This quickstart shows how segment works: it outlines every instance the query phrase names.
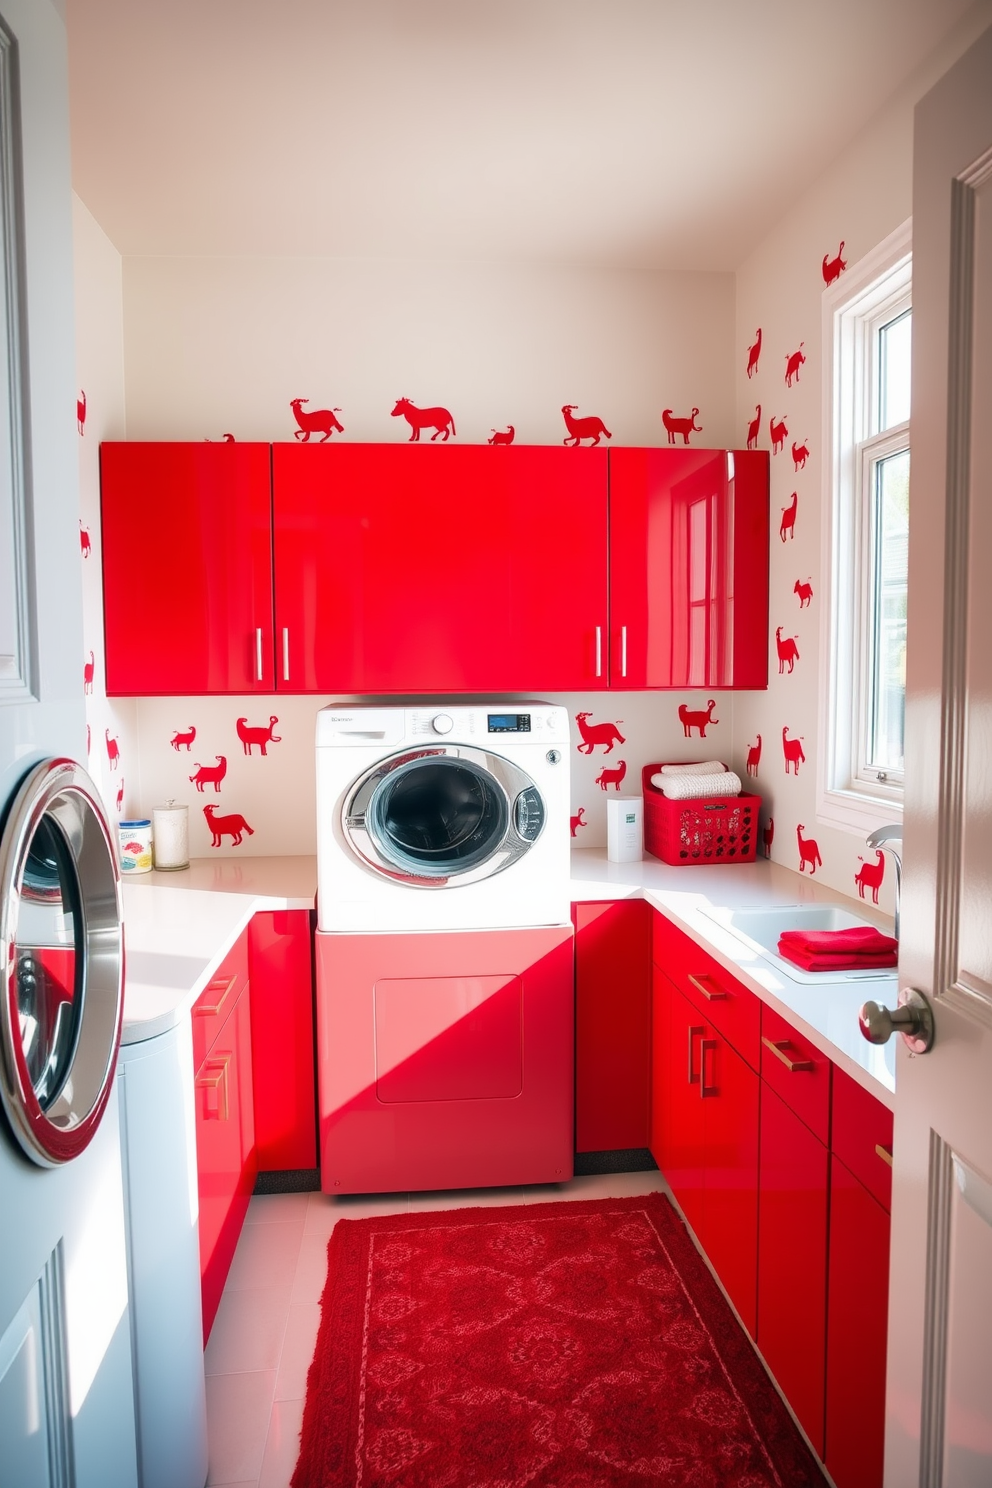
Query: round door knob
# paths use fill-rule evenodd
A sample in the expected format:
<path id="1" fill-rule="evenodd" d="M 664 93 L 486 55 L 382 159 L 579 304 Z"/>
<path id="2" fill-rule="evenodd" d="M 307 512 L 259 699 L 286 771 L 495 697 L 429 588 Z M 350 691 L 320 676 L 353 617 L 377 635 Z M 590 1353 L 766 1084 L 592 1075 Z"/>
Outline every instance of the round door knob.
<path id="1" fill-rule="evenodd" d="M 872 1001 L 866 1002 L 859 1012 L 859 1025 L 864 1038 L 874 1044 L 885 1044 L 894 1032 L 899 1032 L 911 1053 L 922 1054 L 928 1052 L 934 1041 L 934 1020 L 931 1006 L 923 993 L 914 988 L 903 988 L 899 995 L 899 1006 L 893 1011 Z"/>
<path id="2" fill-rule="evenodd" d="M 454 726 L 453 720 L 449 715 L 443 714 L 439 714 L 434 717 L 432 721 L 432 726 L 435 732 L 442 735 L 450 733 Z"/>

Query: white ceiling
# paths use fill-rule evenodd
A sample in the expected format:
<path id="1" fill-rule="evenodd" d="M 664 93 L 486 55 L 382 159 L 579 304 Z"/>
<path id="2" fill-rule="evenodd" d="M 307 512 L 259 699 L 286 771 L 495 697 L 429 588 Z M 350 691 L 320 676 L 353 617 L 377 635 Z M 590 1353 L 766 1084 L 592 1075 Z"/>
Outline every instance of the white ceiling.
<path id="1" fill-rule="evenodd" d="M 480 0 L 68 0 L 73 169 L 76 190 L 122 254 L 276 254 L 537 260 L 710 270 L 732 270 L 963 14 L 967 0 Z"/>

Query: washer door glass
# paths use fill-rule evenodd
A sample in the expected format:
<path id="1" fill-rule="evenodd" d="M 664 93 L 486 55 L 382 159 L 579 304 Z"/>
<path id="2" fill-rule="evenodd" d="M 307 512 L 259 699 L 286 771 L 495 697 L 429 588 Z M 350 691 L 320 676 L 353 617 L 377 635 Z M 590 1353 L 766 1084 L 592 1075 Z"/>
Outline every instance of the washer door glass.
<path id="1" fill-rule="evenodd" d="M 366 809 L 365 826 L 382 856 L 400 870 L 422 877 L 446 877 L 478 867 L 494 855 L 503 843 L 509 820 L 509 804 L 504 789 L 489 772 L 467 759 L 440 755 L 406 762 L 388 774 L 379 784 Z"/>
<path id="2" fill-rule="evenodd" d="M 81 1004 L 83 959 L 77 941 L 80 922 L 78 886 L 69 847 L 52 817 L 41 819 L 29 844 L 21 888 L 21 902 L 13 972 L 21 1046 L 32 1089 L 42 1111 L 47 1111 L 63 1088 L 78 1038 Z"/>

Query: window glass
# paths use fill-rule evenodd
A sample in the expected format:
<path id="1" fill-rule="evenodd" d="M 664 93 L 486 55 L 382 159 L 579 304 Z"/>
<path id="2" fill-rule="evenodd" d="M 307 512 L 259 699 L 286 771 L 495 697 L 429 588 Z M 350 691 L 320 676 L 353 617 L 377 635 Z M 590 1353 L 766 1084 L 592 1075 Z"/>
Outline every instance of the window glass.
<path id="1" fill-rule="evenodd" d="M 877 346 L 879 392 L 878 397 L 878 432 L 884 431 L 908 420 L 910 415 L 910 385 L 912 312 L 909 310 L 880 327 Z"/>
<path id="2" fill-rule="evenodd" d="M 869 623 L 869 674 L 867 766 L 879 772 L 902 771 L 904 764 L 904 721 L 905 709 L 909 488 L 910 453 L 905 449 L 874 461 L 871 522 L 872 574 Z"/>

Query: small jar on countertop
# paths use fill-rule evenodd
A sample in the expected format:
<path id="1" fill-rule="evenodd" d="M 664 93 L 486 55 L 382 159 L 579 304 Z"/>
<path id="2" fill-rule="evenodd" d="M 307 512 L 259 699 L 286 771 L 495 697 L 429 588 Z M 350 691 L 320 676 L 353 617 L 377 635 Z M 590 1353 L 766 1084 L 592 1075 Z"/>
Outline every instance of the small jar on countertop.
<path id="1" fill-rule="evenodd" d="M 152 870 L 152 828 L 150 819 L 120 820 L 118 827 L 120 872 L 126 876 L 148 872 Z"/>
<path id="2" fill-rule="evenodd" d="M 154 852 L 154 866 L 157 871 L 176 871 L 189 868 L 188 825 L 188 806 L 169 800 L 163 805 L 153 808 L 154 830 L 153 834 Z"/>

